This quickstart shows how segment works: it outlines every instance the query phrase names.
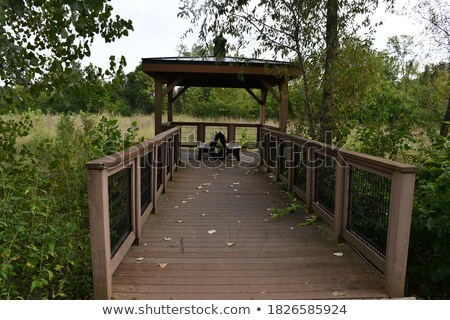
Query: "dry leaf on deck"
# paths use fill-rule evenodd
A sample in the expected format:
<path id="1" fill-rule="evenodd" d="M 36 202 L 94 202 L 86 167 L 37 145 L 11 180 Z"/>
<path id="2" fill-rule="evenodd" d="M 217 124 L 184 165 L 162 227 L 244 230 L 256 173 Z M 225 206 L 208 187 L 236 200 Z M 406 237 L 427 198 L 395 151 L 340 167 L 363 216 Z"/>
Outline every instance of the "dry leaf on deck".
<path id="1" fill-rule="evenodd" d="M 235 244 L 232 242 L 228 242 L 225 244 L 229 247 L 233 246 Z"/>
<path id="2" fill-rule="evenodd" d="M 268 192 L 264 192 L 264 195 L 269 195 L 271 193 Z"/>
<path id="3" fill-rule="evenodd" d="M 183 221 L 184 220 L 180 219 L 175 222 L 179 223 L 183 223 Z"/>
<path id="4" fill-rule="evenodd" d="M 216 233 L 218 231 L 214 230 L 209 230 L 208 233 L 211 234 L 211 235 Z"/>
<path id="5" fill-rule="evenodd" d="M 346 294 L 346 292 L 343 292 L 335 291 L 331 294 L 336 297 L 345 296 Z"/>
<path id="6" fill-rule="evenodd" d="M 201 189 L 203 188 L 203 186 L 199 186 L 196 188 Z"/>
<path id="7" fill-rule="evenodd" d="M 163 268 L 167 267 L 168 263 L 160 263 L 158 264 L 161 269 L 165 269 Z"/>
<path id="8" fill-rule="evenodd" d="M 234 182 L 233 185 L 239 185 L 241 183 L 237 182 Z"/>
<path id="9" fill-rule="evenodd" d="M 239 189 L 234 189 L 234 192 L 237 192 L 238 190 Z"/>
<path id="10" fill-rule="evenodd" d="M 204 190 L 204 192 L 208 193 L 210 191 L 208 190 Z"/>
<path id="11" fill-rule="evenodd" d="M 188 201 L 182 201 L 183 205 L 184 204 Z"/>
<path id="12" fill-rule="evenodd" d="M 169 241 L 173 239 L 169 237 L 165 237 L 164 239 L 163 237 L 164 241 Z"/>
<path id="13" fill-rule="evenodd" d="M 141 262 L 146 258 L 143 257 L 138 257 L 140 258 L 136 258 L 136 261 Z"/>
<path id="14" fill-rule="evenodd" d="M 234 188 L 234 185 L 230 185 L 230 188 Z"/>
<path id="15" fill-rule="evenodd" d="M 205 217 L 206 215 L 207 214 L 204 213 L 200 214 L 201 217 Z"/>
<path id="16" fill-rule="evenodd" d="M 212 184 L 210 183 L 203 183 L 202 186 L 209 186 Z"/>
<path id="17" fill-rule="evenodd" d="M 341 252 L 336 252 L 332 254 L 339 257 L 343 256 L 343 253 Z"/>

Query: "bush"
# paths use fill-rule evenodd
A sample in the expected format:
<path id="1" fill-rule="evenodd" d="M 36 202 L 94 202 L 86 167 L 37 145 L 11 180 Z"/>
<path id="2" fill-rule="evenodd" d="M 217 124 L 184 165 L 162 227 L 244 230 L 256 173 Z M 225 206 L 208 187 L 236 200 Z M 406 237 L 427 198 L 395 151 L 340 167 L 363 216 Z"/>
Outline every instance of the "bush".
<path id="1" fill-rule="evenodd" d="M 450 298 L 450 140 L 438 139 L 441 141 L 436 143 L 428 150 L 427 159 L 423 160 L 416 181 L 416 190 L 411 235 L 409 256 L 408 277 L 409 291 L 424 298 L 445 299 Z"/>
<path id="2" fill-rule="evenodd" d="M 84 166 L 87 161 L 130 145 L 135 141 L 137 128 L 133 125 L 123 137 L 117 126 L 117 120 L 103 117 L 97 125 L 89 116 L 82 115 L 82 125 L 76 125 L 74 116 L 62 115 L 59 121 L 56 138 L 50 139 L 38 133 L 29 143 L 21 143 L 21 139 L 27 135 L 33 125 L 29 116 L 23 116 L 20 120 L 0 118 L 0 299 L 83 299 L 90 298 L 92 289 L 87 189 L 87 174 Z"/>

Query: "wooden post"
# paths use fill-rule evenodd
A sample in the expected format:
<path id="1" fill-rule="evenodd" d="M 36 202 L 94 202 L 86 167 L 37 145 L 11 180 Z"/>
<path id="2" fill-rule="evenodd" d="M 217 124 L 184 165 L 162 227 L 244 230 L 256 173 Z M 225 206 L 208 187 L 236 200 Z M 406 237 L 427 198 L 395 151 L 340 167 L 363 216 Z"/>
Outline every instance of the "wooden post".
<path id="1" fill-rule="evenodd" d="M 94 299 L 102 300 L 109 299 L 112 295 L 111 251 L 110 240 L 108 191 L 108 174 L 107 170 L 88 170 L 88 177 L 89 213 L 89 218 L 91 238 L 92 272 L 93 276 Z"/>
<path id="2" fill-rule="evenodd" d="M 261 88 L 261 95 L 260 114 L 260 124 L 263 125 L 266 123 L 266 105 L 268 93 L 268 89 L 266 88 Z"/>
<path id="3" fill-rule="evenodd" d="M 335 240 L 337 242 L 341 242 L 341 238 L 344 230 L 344 221 L 346 221 L 345 216 L 347 213 L 348 206 L 347 208 L 349 192 L 348 178 L 349 176 L 349 167 L 341 164 L 336 160 L 336 175 L 335 198 L 334 226 Z"/>
<path id="4" fill-rule="evenodd" d="M 294 149 L 294 145 L 293 141 L 289 141 L 288 144 L 289 148 L 288 149 L 288 160 L 290 161 L 287 161 L 288 165 L 288 169 L 287 167 L 288 173 L 288 178 L 287 176 L 288 182 L 288 190 L 291 191 L 293 190 L 294 180 L 294 170 L 295 168 L 294 163 L 295 161 L 294 156 L 295 158 Z"/>
<path id="5" fill-rule="evenodd" d="M 163 98 L 162 77 L 158 76 L 156 77 L 155 78 L 155 135 L 156 135 L 162 132 L 162 118 Z"/>
<path id="6" fill-rule="evenodd" d="M 306 177 L 306 203 L 308 211 L 312 211 L 312 205 L 314 200 L 315 178 L 315 154 L 313 148 L 313 147 L 307 145 L 307 144 L 303 146 L 303 148 L 307 148 L 306 171 L 307 176 Z"/>
<path id="7" fill-rule="evenodd" d="M 280 100 L 279 123 L 279 127 L 280 131 L 285 132 L 287 131 L 288 106 L 288 85 L 287 81 L 285 81 L 279 86 L 280 92 Z"/>
<path id="8" fill-rule="evenodd" d="M 391 298 L 398 298 L 404 296 L 404 290 L 406 275 L 409 241 L 415 181 L 415 173 L 410 173 L 394 172 L 392 178 L 392 184 L 390 212 L 388 230 L 388 236 L 386 256 L 385 289 Z"/>
<path id="9" fill-rule="evenodd" d="M 228 142 L 235 142 L 236 138 L 236 126 L 233 124 L 229 124 L 228 127 Z"/>
<path id="10" fill-rule="evenodd" d="M 174 122 L 173 121 L 173 88 L 172 90 L 168 92 L 168 106 L 167 121 L 170 123 Z"/>
<path id="11" fill-rule="evenodd" d="M 197 126 L 197 141 L 203 142 L 207 142 L 205 140 L 205 125 L 203 123 L 199 123 Z"/>

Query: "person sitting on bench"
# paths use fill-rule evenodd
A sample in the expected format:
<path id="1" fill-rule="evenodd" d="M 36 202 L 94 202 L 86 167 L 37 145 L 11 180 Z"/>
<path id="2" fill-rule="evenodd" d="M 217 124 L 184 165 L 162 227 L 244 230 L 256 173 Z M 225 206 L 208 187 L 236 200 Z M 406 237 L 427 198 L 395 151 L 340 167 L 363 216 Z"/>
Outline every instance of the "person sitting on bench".
<path id="1" fill-rule="evenodd" d="M 223 160 L 228 154 L 232 153 L 236 160 L 240 162 L 240 152 L 241 146 L 236 143 L 226 143 L 225 135 L 220 131 L 218 132 L 214 132 L 211 143 L 203 143 L 198 146 L 199 150 L 198 159 L 201 160 L 203 152 L 208 151 L 214 158 Z M 215 150 L 217 146 L 217 141 L 219 141 L 222 147 L 217 154 Z"/>

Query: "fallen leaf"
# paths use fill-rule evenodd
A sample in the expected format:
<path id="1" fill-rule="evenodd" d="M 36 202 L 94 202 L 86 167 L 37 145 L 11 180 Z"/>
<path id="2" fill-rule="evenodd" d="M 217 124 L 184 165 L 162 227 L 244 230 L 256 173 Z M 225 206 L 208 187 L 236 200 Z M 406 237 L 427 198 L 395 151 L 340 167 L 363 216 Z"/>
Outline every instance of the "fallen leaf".
<path id="1" fill-rule="evenodd" d="M 148 246 L 148 243 L 144 243 L 144 246 Z"/>
<path id="2" fill-rule="evenodd" d="M 173 239 L 169 237 L 165 237 L 164 239 L 163 237 L 164 241 L 169 241 Z"/>
<path id="3" fill-rule="evenodd" d="M 229 247 L 233 246 L 235 244 L 232 242 L 228 242 L 225 244 Z"/>
<path id="4" fill-rule="evenodd" d="M 267 208 L 267 211 L 272 211 L 272 208 Z"/>
<path id="5" fill-rule="evenodd" d="M 196 188 L 201 189 L 203 188 L 203 186 L 199 186 Z"/>
<path id="6" fill-rule="evenodd" d="M 241 223 L 240 219 L 238 222 L 237 220 L 237 223 Z"/>
<path id="7" fill-rule="evenodd" d="M 241 183 L 237 182 L 234 182 L 233 185 L 239 185 Z"/>
<path id="8" fill-rule="evenodd" d="M 346 294 L 346 292 L 343 292 L 335 291 L 331 294 L 336 297 L 342 296 L 345 296 Z"/>
<path id="9" fill-rule="evenodd" d="M 182 201 L 183 205 L 184 204 L 188 201 Z"/>
<path id="10" fill-rule="evenodd" d="M 138 257 L 140 258 L 136 258 L 136 261 L 141 262 L 146 258 L 143 257 Z"/>
<path id="11" fill-rule="evenodd" d="M 163 268 L 167 267 L 168 263 L 160 263 L 158 264 L 161 269 L 165 269 Z"/>
<path id="12" fill-rule="evenodd" d="M 212 184 L 210 183 L 203 183 L 202 186 L 209 186 Z"/>
<path id="13" fill-rule="evenodd" d="M 204 190 L 204 192 L 208 193 L 210 191 L 208 190 Z"/>
<path id="14" fill-rule="evenodd" d="M 180 219 L 175 222 L 179 223 L 183 223 L 183 221 L 184 220 Z"/>
<path id="15" fill-rule="evenodd" d="M 205 217 L 206 215 L 207 214 L 204 213 L 200 214 L 201 217 Z"/>
<path id="16" fill-rule="evenodd" d="M 230 188 L 234 188 L 234 185 L 230 185 Z"/>
<path id="17" fill-rule="evenodd" d="M 339 257 L 343 256 L 343 253 L 341 252 L 336 252 L 332 254 Z"/>
<path id="18" fill-rule="evenodd" d="M 174 206 L 175 209 L 179 208 L 179 206 Z"/>
<path id="19" fill-rule="evenodd" d="M 236 197 L 236 198 L 240 198 L 242 196 L 239 195 L 237 196 Z"/>
<path id="20" fill-rule="evenodd" d="M 268 192 L 264 192 L 264 195 L 269 195 L 271 193 Z"/>
<path id="21" fill-rule="evenodd" d="M 216 233 L 216 230 L 209 230 L 208 233 L 211 234 L 211 235 Z"/>
<path id="22" fill-rule="evenodd" d="M 237 192 L 238 190 L 239 189 L 234 189 L 234 192 Z"/>
<path id="23" fill-rule="evenodd" d="M 291 227 L 291 230 L 294 230 L 294 227 Z"/>

